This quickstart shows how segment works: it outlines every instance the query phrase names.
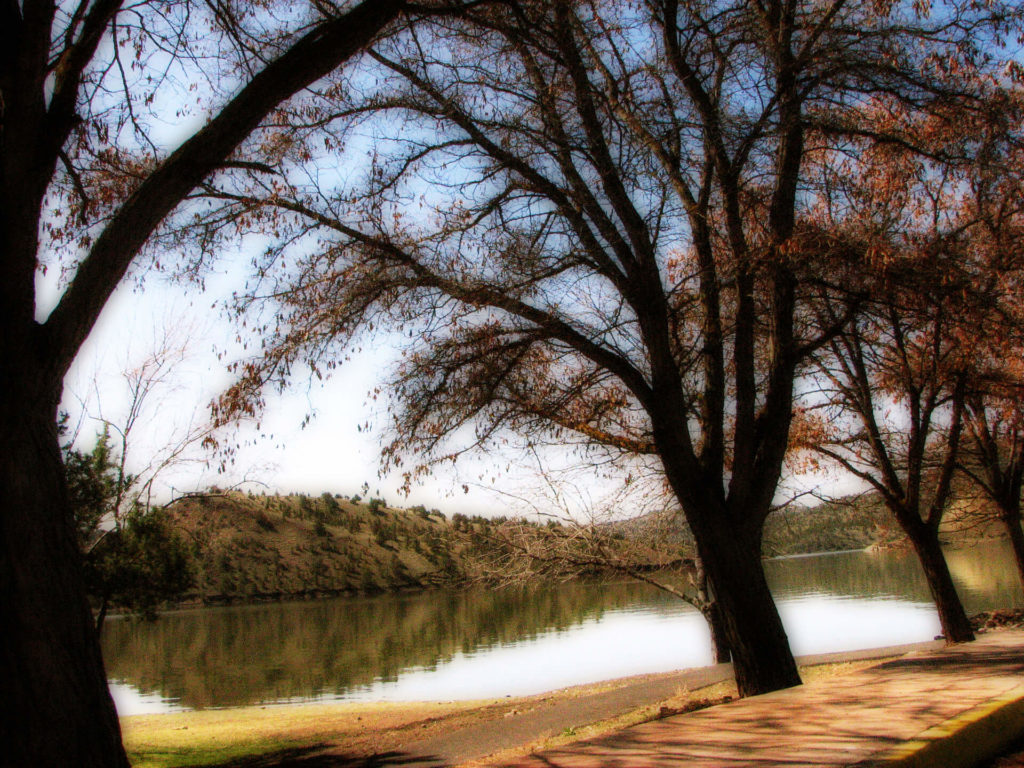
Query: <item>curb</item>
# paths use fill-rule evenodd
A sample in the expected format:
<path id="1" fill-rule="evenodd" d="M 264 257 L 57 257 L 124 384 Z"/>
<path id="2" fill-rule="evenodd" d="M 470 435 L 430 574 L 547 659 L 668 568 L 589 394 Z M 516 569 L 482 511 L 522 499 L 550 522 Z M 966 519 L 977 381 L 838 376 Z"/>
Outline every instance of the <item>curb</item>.
<path id="1" fill-rule="evenodd" d="M 862 765 L 892 768 L 971 768 L 986 760 L 996 757 L 1024 733 L 1024 685 L 1018 685 L 984 703 L 923 731 L 913 739 Z"/>

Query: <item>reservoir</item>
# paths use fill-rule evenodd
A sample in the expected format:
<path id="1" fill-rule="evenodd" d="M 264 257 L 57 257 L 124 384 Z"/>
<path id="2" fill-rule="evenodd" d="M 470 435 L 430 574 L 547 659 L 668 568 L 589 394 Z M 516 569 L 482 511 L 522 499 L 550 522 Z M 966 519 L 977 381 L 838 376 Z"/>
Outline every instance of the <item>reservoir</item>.
<path id="1" fill-rule="evenodd" d="M 366 700 L 445 700 L 527 695 L 581 683 L 710 664 L 712 659 L 706 624 L 700 614 L 680 599 L 637 582 L 612 581 L 509 588 L 438 591 L 176 611 L 149 622 L 108 618 L 103 631 L 103 651 L 112 690 L 121 715 L 258 704 Z M 868 648 L 933 639 L 941 630 L 919 567 L 911 553 L 858 551 L 767 560 L 766 571 L 796 655 Z M 969 614 L 996 608 L 1024 607 L 1010 548 L 1000 541 L 947 552 L 950 568 Z"/>

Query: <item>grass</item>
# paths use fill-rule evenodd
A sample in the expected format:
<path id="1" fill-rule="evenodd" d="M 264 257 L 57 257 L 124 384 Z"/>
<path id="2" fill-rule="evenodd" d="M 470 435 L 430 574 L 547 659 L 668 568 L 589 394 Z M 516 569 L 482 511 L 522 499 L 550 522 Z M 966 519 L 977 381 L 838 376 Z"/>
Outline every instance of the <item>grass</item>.
<path id="1" fill-rule="evenodd" d="M 417 739 L 459 722 L 465 713 L 488 710 L 488 702 L 455 702 L 451 703 L 373 703 L 252 707 L 121 718 L 125 747 L 135 768 L 180 768 L 186 766 L 221 766 L 269 755 L 340 749 L 356 757 L 393 749 L 414 734 Z"/>
<path id="2" fill-rule="evenodd" d="M 515 709 L 520 700 L 504 699 L 495 701 L 476 701 L 437 703 L 373 703 L 252 707 L 159 715 L 122 717 L 124 742 L 133 766 L 137 768 L 183 768 L 187 766 L 227 766 L 260 757 L 326 750 L 343 751 L 346 756 L 361 757 L 399 749 L 404 743 L 453 731 L 472 722 L 499 717 Z"/>

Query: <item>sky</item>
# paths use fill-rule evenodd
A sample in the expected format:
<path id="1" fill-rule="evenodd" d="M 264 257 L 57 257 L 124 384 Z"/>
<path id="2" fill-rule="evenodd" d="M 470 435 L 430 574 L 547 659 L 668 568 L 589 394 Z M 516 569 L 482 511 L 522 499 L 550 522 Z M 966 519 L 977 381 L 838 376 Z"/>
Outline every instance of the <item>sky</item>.
<path id="1" fill-rule="evenodd" d="M 183 493 L 236 486 L 256 493 L 357 494 L 383 497 L 392 506 L 424 505 L 451 514 L 516 515 L 543 512 L 563 516 L 596 515 L 611 506 L 619 517 L 645 512 L 620 495 L 622 480 L 611 480 L 595 472 L 576 472 L 554 493 L 531 467 L 497 454 L 461 461 L 457 468 L 443 470 L 414 487 L 408 498 L 400 493 L 400 475 L 379 476 L 379 455 L 388 424 L 384 398 L 371 399 L 371 390 L 385 383 L 389 367 L 397 361 L 399 352 L 384 339 L 358 353 L 321 381 L 299 374 L 285 393 L 269 393 L 259 431 L 252 424 L 218 433 L 219 440 L 240 445 L 232 464 L 219 473 L 219 455 L 196 446 L 172 466 L 159 471 L 153 501 L 164 502 Z M 171 368 L 169 378 L 153 390 L 128 441 L 128 470 L 139 474 L 184 438 L 191 426 L 202 426 L 208 419 L 209 403 L 232 382 L 225 363 L 241 353 L 234 340 L 235 328 L 219 306 L 240 282 L 239 258 L 224 260 L 207 280 L 205 292 L 196 285 L 171 282 L 158 273 L 125 282 L 113 296 L 65 380 L 64 406 L 78 435 L 77 448 L 90 449 L 105 420 L 122 427 L 130 405 L 125 374 L 153 356 L 168 338 L 185 353 Z M 803 489 L 824 484 L 836 493 L 854 492 L 857 488 L 832 478 L 806 478 L 790 485 Z M 58 287 L 54 278 L 39 277 L 42 310 L 56 298 Z M 566 462 L 567 451 L 550 450 L 543 460 L 553 467 Z"/>
<path id="2" fill-rule="evenodd" d="M 368 397 L 397 357 L 397 351 L 384 343 L 356 354 L 322 383 L 300 375 L 285 394 L 270 394 L 259 432 L 251 425 L 219 433 L 221 439 L 242 444 L 232 465 L 223 473 L 217 473 L 218 456 L 198 448 L 189 452 L 189 460 L 162 471 L 157 485 L 159 500 L 212 486 L 229 487 L 239 483 L 254 492 L 363 494 L 366 483 L 370 495 L 383 497 L 390 504 L 405 506 L 420 504 L 450 513 L 507 514 L 514 511 L 503 497 L 476 487 L 484 465 L 476 463 L 460 475 L 448 472 L 429 479 L 406 498 L 399 494 L 400 476 L 378 477 L 380 449 L 387 421 L 381 402 Z M 77 447 L 88 451 L 102 427 L 101 418 L 123 426 L 130 401 L 124 373 L 138 367 L 170 338 L 175 347 L 184 345 L 185 355 L 172 367 L 170 379 L 153 390 L 129 439 L 128 468 L 141 473 L 151 460 L 181 440 L 191 426 L 206 422 L 209 403 L 232 382 L 225 363 L 240 351 L 233 340 L 236 331 L 219 306 L 239 280 L 230 260 L 206 280 L 206 292 L 195 285 L 172 283 L 160 275 L 144 276 L 141 289 L 128 279 L 112 297 L 65 380 L 64 405 L 78 434 Z M 39 287 L 43 314 L 58 292 L 57 280 L 40 276 Z M 308 413 L 314 417 L 303 427 Z"/>
<path id="3" fill-rule="evenodd" d="M 518 514 L 523 507 L 509 496 L 521 482 L 505 486 L 498 492 L 483 489 L 502 457 L 467 462 L 457 472 L 445 471 L 415 487 L 409 497 L 400 496 L 401 476 L 379 477 L 379 458 L 388 416 L 380 410 L 384 400 L 369 401 L 368 393 L 384 382 L 384 375 L 399 356 L 395 347 L 379 342 L 334 371 L 321 383 L 298 375 L 287 393 L 269 396 L 259 432 L 251 427 L 219 433 L 221 439 L 242 444 L 225 473 L 217 473 L 218 455 L 197 449 L 159 474 L 154 501 L 163 502 L 183 493 L 238 484 L 257 493 L 357 494 L 383 497 L 390 504 L 404 506 L 420 504 L 449 513 L 484 514 Z M 241 290 L 249 270 L 251 250 L 242 245 L 237 253 L 223 255 L 204 278 L 204 290 L 197 284 L 173 282 L 160 273 L 129 275 L 109 301 L 66 378 L 63 409 L 68 411 L 78 450 L 90 450 L 105 420 L 116 426 L 124 424 L 130 403 L 124 374 L 142 364 L 169 338 L 186 349 L 182 360 L 175 364 L 167 381 L 151 394 L 128 442 L 128 470 L 140 474 L 195 426 L 207 421 L 210 402 L 232 382 L 226 364 L 244 354 L 235 341 L 236 329 L 221 308 L 234 290 Z M 206 86 L 186 72 L 167 79 L 146 113 L 149 138 L 168 150 L 182 144 L 207 118 L 202 106 L 194 106 L 193 82 L 205 93 Z M 37 318 L 44 321 L 60 298 L 65 255 L 49 254 L 48 269 L 37 272 Z M 119 145 L 137 140 L 128 132 L 117 138 Z"/>
<path id="4" fill-rule="evenodd" d="M 377 496 L 394 506 L 424 505 L 451 514 L 515 515 L 544 513 L 579 519 L 609 514 L 626 518 L 648 510 L 637 506 L 636 497 L 623 496 L 622 477 L 602 477 L 600 471 L 577 470 L 568 477 L 552 472 L 561 483 L 555 492 L 524 458 L 497 454 L 465 459 L 414 486 L 407 498 L 400 491 L 401 475 L 379 476 L 380 452 L 389 422 L 384 396 L 373 400 L 371 391 L 385 384 L 388 371 L 400 356 L 384 335 L 320 380 L 299 373 L 285 393 L 269 393 L 258 431 L 252 424 L 218 432 L 220 442 L 239 446 L 232 463 L 218 472 L 221 456 L 196 445 L 172 465 L 158 471 L 153 500 L 160 504 L 184 493 L 235 486 L 258 493 L 355 494 Z M 192 283 L 171 282 L 162 273 L 127 279 L 110 300 L 66 378 L 64 403 L 80 450 L 90 450 L 105 420 L 123 427 L 130 403 L 125 376 L 164 346 L 182 347 L 185 353 L 169 370 L 169 376 L 149 395 L 128 443 L 128 471 L 143 475 L 192 429 L 208 422 L 209 403 L 233 381 L 226 364 L 243 353 L 235 341 L 236 329 L 221 307 L 244 280 L 246 257 L 242 252 L 223 258 L 204 281 L 205 290 Z M 825 477 L 790 478 L 778 501 L 808 489 L 824 489 L 837 496 L 863 489 L 849 478 Z M 60 291 L 56 269 L 38 277 L 39 315 L 45 317 Z M 549 449 L 543 457 L 545 467 L 574 464 L 568 450 Z M 800 496 L 800 503 L 813 504 L 812 496 Z"/>
<path id="5" fill-rule="evenodd" d="M 260 431 L 249 427 L 219 435 L 223 442 L 238 440 L 240 447 L 224 475 L 215 471 L 220 457 L 196 449 L 186 455 L 190 459 L 162 471 L 156 484 L 158 501 L 215 485 L 226 487 L 240 483 L 253 491 L 359 494 L 382 496 L 390 503 L 483 514 L 516 514 L 525 508 L 516 498 L 539 480 L 527 470 L 507 469 L 508 457 L 497 455 L 478 459 L 428 479 L 406 498 L 399 495 L 400 476 L 378 477 L 379 457 L 389 417 L 381 409 L 386 400 L 371 401 L 367 394 L 381 384 L 398 355 L 394 346 L 380 342 L 354 356 L 322 383 L 299 375 L 285 394 L 269 396 Z M 242 354 L 234 340 L 236 329 L 220 307 L 233 291 L 243 285 L 249 257 L 241 251 L 226 255 L 205 280 L 205 293 L 196 284 L 171 283 L 158 273 L 127 279 L 109 302 L 66 379 L 64 405 L 78 431 L 78 448 L 88 450 L 102 426 L 101 418 L 122 426 L 129 406 L 124 375 L 150 357 L 166 337 L 183 346 L 185 353 L 164 384 L 152 393 L 129 441 L 128 470 L 143 473 L 150 462 L 182 439 L 191 426 L 206 422 L 209 403 L 232 382 L 225 365 Z M 202 122 L 202 109 L 181 115 L 184 94 L 172 86 L 152 106 L 151 137 L 164 147 L 175 147 Z M 583 473 L 567 493 L 579 497 L 566 506 L 584 508 L 616 490 L 614 481 Z M 61 290 L 58 268 L 39 275 L 39 317 L 47 316 Z M 565 463 L 567 451 L 551 450 L 544 459 Z M 496 476 L 498 492 L 487 489 Z"/>

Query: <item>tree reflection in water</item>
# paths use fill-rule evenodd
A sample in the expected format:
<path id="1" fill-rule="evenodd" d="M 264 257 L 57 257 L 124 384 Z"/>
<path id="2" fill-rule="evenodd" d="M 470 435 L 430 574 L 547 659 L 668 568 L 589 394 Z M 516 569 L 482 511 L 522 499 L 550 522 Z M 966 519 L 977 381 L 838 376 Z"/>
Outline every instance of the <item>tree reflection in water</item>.
<path id="1" fill-rule="evenodd" d="M 615 643 L 628 645 L 630 631 L 644 634 L 647 642 L 700 645 L 690 663 L 686 648 L 674 648 L 665 658 L 678 660 L 673 666 L 705 664 L 703 642 L 691 634 L 672 636 L 679 624 L 666 624 L 670 617 L 689 620 L 689 606 L 641 584 L 616 582 L 497 590 L 441 591 L 183 611 L 165 615 L 153 624 L 111 620 L 104 631 L 104 650 L 109 677 L 144 693 L 156 693 L 187 708 L 235 706 L 265 702 L 350 697 L 387 681 L 450 666 L 453 659 L 494 655 L 486 674 L 495 676 L 492 692 L 478 695 L 502 695 L 511 680 L 531 674 L 509 649 L 536 640 L 538 654 L 565 639 L 566 630 L 586 624 L 590 643 L 602 643 L 600 632 L 607 631 L 609 649 Z M 768 564 L 768 576 L 778 600 L 787 604 L 788 631 L 798 652 L 830 651 L 837 622 L 845 616 L 858 625 L 859 636 L 842 640 L 862 647 L 929 638 L 931 620 L 920 623 L 930 599 L 915 558 L 904 553 L 857 553 L 778 559 Z M 969 612 L 1024 605 L 1007 548 L 991 543 L 949 553 L 949 562 Z M 596 671 L 579 659 L 581 679 L 565 678 L 572 682 L 591 682 Z M 436 687 L 434 698 L 449 698 L 459 694 Z M 621 667 L 603 676 L 634 673 Z M 570 668 L 575 662 L 571 655 L 561 663 Z M 473 690 L 484 690 L 490 681 L 483 680 Z M 898 634 L 902 622 L 905 631 L 922 637 Z"/>

